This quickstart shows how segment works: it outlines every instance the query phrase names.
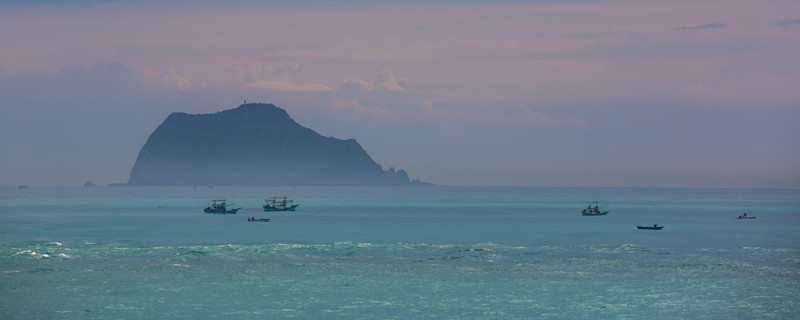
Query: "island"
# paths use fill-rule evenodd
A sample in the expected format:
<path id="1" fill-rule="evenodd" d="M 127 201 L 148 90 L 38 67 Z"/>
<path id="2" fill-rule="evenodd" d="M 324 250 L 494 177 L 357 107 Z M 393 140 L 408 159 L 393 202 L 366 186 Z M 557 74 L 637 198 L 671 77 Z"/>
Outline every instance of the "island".
<path id="1" fill-rule="evenodd" d="M 258 103 L 245 103 L 236 108 L 210 114 L 171 113 L 154 131 L 143 146 L 131 171 L 127 185 L 134 186 L 189 186 L 210 185 L 261 186 L 406 186 L 431 184 L 410 179 L 405 171 L 392 168 L 385 170 L 373 160 L 355 139 L 344 140 L 324 136 L 295 122 L 286 111 L 272 104 Z"/>

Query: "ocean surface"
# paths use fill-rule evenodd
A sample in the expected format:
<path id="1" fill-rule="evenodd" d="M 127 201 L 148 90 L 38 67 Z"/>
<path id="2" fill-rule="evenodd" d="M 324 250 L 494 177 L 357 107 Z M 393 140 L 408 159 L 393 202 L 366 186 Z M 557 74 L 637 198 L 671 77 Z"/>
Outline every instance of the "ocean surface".
<path id="1" fill-rule="evenodd" d="M 545 319 L 800 319 L 800 190 L 723 189 L 450 187 L 202 187 L 60 187 L 0 188 L 0 319 Z M 301 205 L 296 212 L 265 213 L 261 208 L 265 198 L 286 195 Z M 211 199 L 226 199 L 242 209 L 236 215 L 212 215 L 201 212 Z M 580 216 L 587 201 L 600 201 L 600 206 L 611 211 L 607 216 Z M 637 230 L 636 225 L 664 225 L 663 231 Z M 271 218 L 269 223 L 248 223 L 247 217 Z M 757 219 L 735 220 L 743 211 Z"/>

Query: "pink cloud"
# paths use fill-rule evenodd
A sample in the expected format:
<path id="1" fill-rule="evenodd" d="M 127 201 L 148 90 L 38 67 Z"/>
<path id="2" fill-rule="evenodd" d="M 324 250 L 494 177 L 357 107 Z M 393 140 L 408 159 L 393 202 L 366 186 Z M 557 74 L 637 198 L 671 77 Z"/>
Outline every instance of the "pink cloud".
<path id="1" fill-rule="evenodd" d="M 391 71 L 385 69 L 380 71 L 376 77 L 375 81 L 371 83 L 367 81 L 355 79 L 350 79 L 340 85 L 340 89 L 347 91 L 351 91 L 355 90 L 360 91 L 386 90 L 389 91 L 406 91 L 408 86 L 412 85 L 413 82 L 407 79 L 395 79 Z"/>
<path id="2" fill-rule="evenodd" d="M 395 80 L 393 76 L 391 71 L 387 70 L 382 70 L 378 75 L 375 81 L 374 85 L 376 89 L 388 90 L 393 91 L 401 91 L 406 90 L 399 85 L 397 80 Z"/>
<path id="3" fill-rule="evenodd" d="M 363 118 L 364 117 L 374 120 L 378 119 L 383 122 L 389 120 L 396 119 L 397 115 L 387 108 L 379 106 L 372 106 L 364 105 L 358 101 L 348 101 L 340 99 L 333 99 L 330 109 L 334 113 L 353 114 Z"/>
<path id="4" fill-rule="evenodd" d="M 335 89 L 322 84 L 297 84 L 289 82 L 279 81 L 255 81 L 245 85 L 244 88 L 249 89 L 261 89 L 273 91 L 281 91 L 304 92 L 334 91 Z"/>
<path id="5" fill-rule="evenodd" d="M 174 69 L 170 69 L 170 72 L 160 77 L 156 82 L 158 84 L 170 87 L 174 87 L 179 89 L 186 90 L 192 88 L 193 84 L 189 80 L 175 72 Z"/>
<path id="6" fill-rule="evenodd" d="M 188 9 L 154 4 L 102 3 L 87 7 L 25 7 L 0 12 L 0 20 L 14 28 L 0 29 L 5 48 L 0 54 L 0 66 L 11 75 L 22 72 L 55 70 L 66 65 L 90 65 L 97 62 L 120 62 L 137 70 L 149 70 L 166 75 L 163 84 L 183 87 L 202 82 L 211 88 L 256 87 L 295 91 L 329 90 L 334 87 L 364 90 L 408 90 L 410 84 L 381 72 L 386 69 L 416 80 L 414 85 L 439 84 L 451 93 L 476 100 L 513 97 L 524 103 L 597 100 L 618 97 L 641 97 L 655 93 L 683 96 L 689 78 L 706 83 L 706 98 L 721 101 L 737 101 L 760 93 L 768 83 L 779 85 L 768 98 L 775 103 L 796 103 L 798 97 L 779 82 L 796 76 L 776 75 L 771 63 L 796 64 L 798 28 L 775 28 L 776 21 L 789 21 L 795 5 L 790 0 L 755 4 L 749 1 L 710 2 L 680 1 L 667 3 L 628 1 L 581 3 L 478 3 L 464 4 L 289 7 L 236 4 L 227 6 L 207 4 Z M 682 26 L 701 26 L 711 23 L 726 24 L 726 28 L 674 30 Z M 734 86 L 710 85 L 727 81 L 731 76 L 744 83 Z M 382 78 L 369 85 L 354 79 L 370 79 L 378 72 Z M 720 61 L 715 68 L 704 68 L 709 60 Z M 170 73 L 171 67 L 180 71 L 180 79 Z M 733 74 L 721 70 L 741 68 Z M 431 87 L 426 92 L 442 89 Z"/>
<path id="7" fill-rule="evenodd" d="M 375 89 L 375 85 L 367 81 L 355 79 L 350 79 L 340 85 L 338 89 L 345 91 L 370 91 Z"/>

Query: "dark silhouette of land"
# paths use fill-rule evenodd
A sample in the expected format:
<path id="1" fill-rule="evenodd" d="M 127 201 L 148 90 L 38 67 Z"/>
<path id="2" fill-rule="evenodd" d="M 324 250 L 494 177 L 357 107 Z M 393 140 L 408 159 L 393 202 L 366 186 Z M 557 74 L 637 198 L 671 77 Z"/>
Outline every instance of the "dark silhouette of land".
<path id="1" fill-rule="evenodd" d="M 417 180 L 411 181 L 404 170 L 397 171 L 393 168 L 384 171 L 354 139 L 344 140 L 324 136 L 295 122 L 286 111 L 271 104 L 249 103 L 236 108 L 212 114 L 171 113 L 151 135 L 141 150 L 130 174 L 128 185 L 172 186 L 183 185 L 290 185 L 332 186 L 383 185 L 391 186 L 431 185 Z"/>

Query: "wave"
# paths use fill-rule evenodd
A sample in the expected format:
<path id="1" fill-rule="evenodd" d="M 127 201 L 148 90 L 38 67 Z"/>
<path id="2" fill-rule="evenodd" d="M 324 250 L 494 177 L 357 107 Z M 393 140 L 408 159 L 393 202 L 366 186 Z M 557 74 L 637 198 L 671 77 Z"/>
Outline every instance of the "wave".
<path id="1" fill-rule="evenodd" d="M 468 266 L 476 266 L 498 264 L 526 266 L 545 265 L 562 265 L 565 270 L 573 272 L 587 271 L 626 270 L 625 264 L 632 264 L 640 268 L 656 269 L 721 266 L 725 269 L 783 268 L 789 272 L 800 273 L 797 267 L 800 262 L 800 251 L 795 249 L 750 247 L 719 249 L 677 249 L 652 247 L 635 244 L 610 245 L 538 246 L 513 246 L 489 242 L 472 244 L 411 242 L 381 243 L 346 241 L 326 243 L 289 243 L 243 244 L 169 246 L 150 246 L 135 242 L 87 243 L 65 244 L 60 241 L 30 243 L 26 245 L 10 247 L 0 245 L 0 256 L 40 260 L 53 259 L 65 260 L 130 259 L 155 259 L 171 265 L 187 265 L 217 262 L 236 263 L 251 261 L 266 263 L 287 262 L 319 263 L 349 261 L 355 263 L 452 263 Z"/>
<path id="2" fill-rule="evenodd" d="M 150 246 L 136 241 L 122 241 L 105 243 L 85 242 L 65 246 L 62 242 L 53 241 L 49 242 L 36 242 L 24 243 L 13 246 L 6 244 L 0 244 L 0 250 L 17 250 L 14 255 L 24 254 L 35 255 L 45 254 L 50 255 L 75 251 L 85 254 L 102 253 L 109 255 L 120 254 L 124 255 L 137 253 L 144 254 L 164 252 L 203 255 L 213 252 L 258 252 L 262 253 L 307 252 L 331 252 L 353 250 L 366 252 L 375 251 L 398 252 L 414 251 L 419 252 L 496 252 L 529 254 L 534 253 L 561 252 L 604 254 L 629 253 L 643 253 L 674 254 L 690 252 L 710 254 L 711 253 L 753 253 L 798 255 L 800 250 L 791 248 L 778 248 L 756 247 L 683 249 L 653 247 L 635 244 L 608 245 L 604 244 L 590 245 L 576 245 L 560 246 L 556 245 L 522 246 L 507 245 L 492 242 L 474 243 L 445 243 L 441 244 L 424 242 L 373 243 L 369 242 L 341 241 L 326 243 L 283 243 L 249 244 L 197 245 Z"/>

